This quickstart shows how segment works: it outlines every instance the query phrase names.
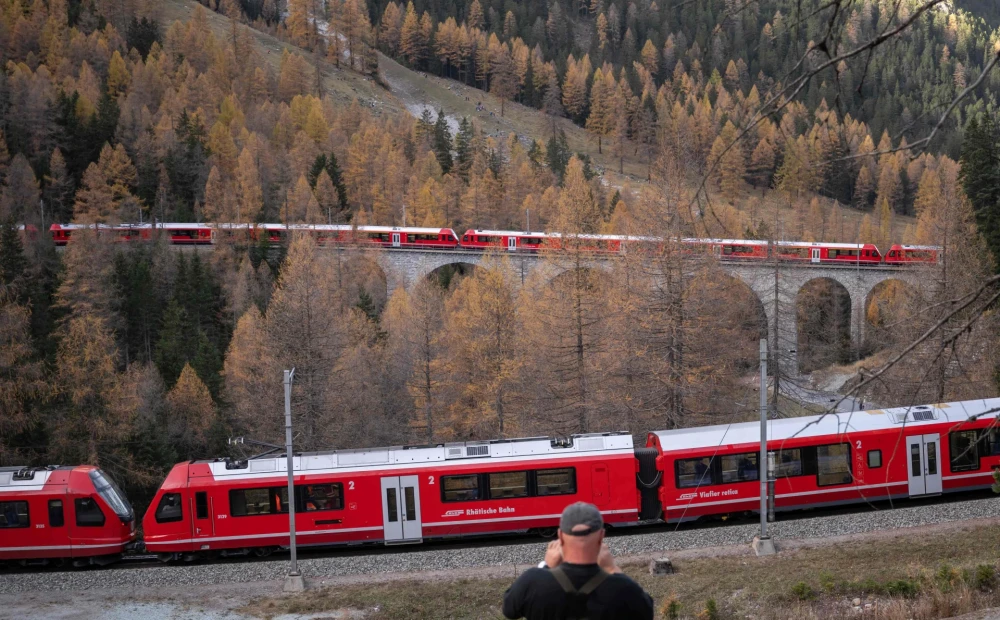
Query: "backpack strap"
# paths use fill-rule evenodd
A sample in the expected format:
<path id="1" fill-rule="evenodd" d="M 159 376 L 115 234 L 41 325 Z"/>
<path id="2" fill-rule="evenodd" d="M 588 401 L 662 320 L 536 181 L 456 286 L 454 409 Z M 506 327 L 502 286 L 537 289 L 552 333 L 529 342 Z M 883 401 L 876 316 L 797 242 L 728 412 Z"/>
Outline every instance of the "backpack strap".
<path id="1" fill-rule="evenodd" d="M 602 569 L 597 573 L 579 589 L 579 594 L 586 596 L 593 592 L 611 575 Z"/>
<path id="2" fill-rule="evenodd" d="M 565 573 L 561 564 L 550 570 L 550 574 L 552 575 L 567 594 L 576 594 L 577 592 L 570 579 Z"/>
<path id="3" fill-rule="evenodd" d="M 583 596 L 587 596 L 596 590 L 611 574 L 601 569 L 592 577 L 578 590 L 573 585 L 571 581 L 564 571 L 562 565 L 559 565 L 549 571 L 567 594 L 579 594 Z"/>

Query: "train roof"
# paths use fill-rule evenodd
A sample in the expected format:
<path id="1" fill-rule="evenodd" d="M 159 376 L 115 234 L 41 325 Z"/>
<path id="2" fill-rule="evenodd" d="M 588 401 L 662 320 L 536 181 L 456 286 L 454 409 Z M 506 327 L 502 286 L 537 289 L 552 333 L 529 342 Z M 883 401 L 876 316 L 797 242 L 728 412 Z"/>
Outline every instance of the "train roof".
<path id="1" fill-rule="evenodd" d="M 7 493 L 41 490 L 48 481 L 53 472 L 59 470 L 72 470 L 78 466 L 65 466 L 53 465 L 41 467 L 13 466 L 0 467 L 0 495 Z"/>
<path id="2" fill-rule="evenodd" d="M 943 249 L 941 246 L 925 245 L 893 245 L 892 248 L 900 248 L 906 250 L 929 250 L 940 251 Z"/>
<path id="3" fill-rule="evenodd" d="M 573 435 L 569 437 L 541 437 L 446 443 L 442 444 L 296 453 L 293 466 L 296 471 L 313 471 L 347 469 L 382 468 L 420 464 L 442 463 L 456 461 L 479 463 L 489 462 L 497 459 L 563 456 L 597 452 L 632 454 L 633 447 L 632 435 L 626 432 L 610 432 Z M 270 475 L 287 470 L 287 457 L 283 455 L 239 461 L 228 459 L 201 460 L 193 463 L 207 463 L 215 477 L 253 474 Z"/>
<path id="4" fill-rule="evenodd" d="M 768 422 L 768 441 L 779 441 L 797 438 L 844 435 L 849 433 L 917 426 L 945 422 L 960 424 L 974 418 L 996 418 L 1000 409 L 1000 398 L 850 412 L 831 413 L 826 415 L 776 419 Z M 760 422 L 745 422 L 652 432 L 657 436 L 664 451 L 700 448 L 714 448 L 727 445 L 760 444 Z"/>
<path id="5" fill-rule="evenodd" d="M 302 224 L 293 224 L 267 223 L 258 225 L 259 227 L 270 230 L 280 229 L 297 230 L 335 230 L 339 231 L 348 230 L 356 230 L 364 232 L 399 232 L 417 234 L 437 234 L 453 230 L 449 228 L 407 227 L 377 226 L 362 225 L 360 226 L 344 225 Z M 234 226 L 232 223 L 225 226 Z"/>

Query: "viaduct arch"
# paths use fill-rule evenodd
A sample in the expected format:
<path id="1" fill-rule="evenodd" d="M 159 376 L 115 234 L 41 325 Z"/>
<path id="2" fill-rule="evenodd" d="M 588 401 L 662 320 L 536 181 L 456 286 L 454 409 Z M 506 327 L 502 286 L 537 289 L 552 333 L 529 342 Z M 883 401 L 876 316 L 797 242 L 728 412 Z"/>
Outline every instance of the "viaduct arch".
<path id="1" fill-rule="evenodd" d="M 735 263 L 721 262 L 718 267 L 728 275 L 745 283 L 759 299 L 767 317 L 769 347 L 783 374 L 798 375 L 798 334 L 796 302 L 800 291 L 812 280 L 824 278 L 838 283 L 849 292 L 851 307 L 851 339 L 853 347 L 860 348 L 864 340 L 866 323 L 865 308 L 869 296 L 877 285 L 888 280 L 899 280 L 918 290 L 924 290 L 927 281 L 919 268 L 882 266 L 861 268 L 847 265 L 782 264 L 778 270 L 771 263 Z M 378 261 L 386 275 L 387 297 L 398 287 L 407 288 L 436 269 L 450 264 L 463 263 L 479 266 L 489 258 L 481 252 L 455 251 L 392 250 L 379 252 Z M 580 267 L 609 271 L 614 257 L 589 257 L 583 260 L 568 260 L 562 263 L 534 255 L 513 253 L 505 256 L 507 264 L 522 285 L 539 269 L 545 270 L 544 279 L 549 280 L 568 270 Z"/>

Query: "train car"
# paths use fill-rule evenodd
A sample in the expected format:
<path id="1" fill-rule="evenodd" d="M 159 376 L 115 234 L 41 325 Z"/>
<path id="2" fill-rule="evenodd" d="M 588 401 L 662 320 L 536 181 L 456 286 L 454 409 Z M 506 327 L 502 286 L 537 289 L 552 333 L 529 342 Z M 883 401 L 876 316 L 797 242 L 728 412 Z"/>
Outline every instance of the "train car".
<path id="1" fill-rule="evenodd" d="M 727 261 L 752 260 L 765 260 L 768 256 L 768 242 L 756 240 L 708 239 L 687 238 L 682 240 L 683 246 L 709 251 L 721 260 Z"/>
<path id="2" fill-rule="evenodd" d="M 1000 398 L 774 420 L 768 423 L 768 458 L 774 482 L 774 510 L 782 511 L 949 493 L 988 488 L 992 482 L 992 472 L 1000 468 L 1000 431 L 997 427 Z M 685 522 L 705 517 L 760 512 L 759 456 L 760 424 L 753 422 L 653 432 L 648 435 L 647 447 L 657 450 L 656 467 L 663 475 L 659 493 L 666 522 Z"/>
<path id="3" fill-rule="evenodd" d="M 463 234 L 460 244 L 461 248 L 471 250 L 504 249 L 510 252 L 527 252 L 532 253 L 549 250 L 554 251 L 568 249 L 590 253 L 620 253 L 628 242 L 638 243 L 643 238 L 618 235 L 600 235 L 594 234 L 564 235 L 559 233 L 505 231 L 497 231 L 469 229 Z"/>
<path id="4" fill-rule="evenodd" d="M 882 256 L 875 244 L 824 243 L 810 242 L 780 241 L 776 243 L 773 251 L 777 252 L 779 260 L 785 261 L 836 264 L 841 263 L 857 265 L 862 264 L 866 265 L 877 264 L 882 261 Z"/>
<path id="5" fill-rule="evenodd" d="M 299 454 L 293 457 L 297 546 L 368 543 L 417 543 L 424 540 L 531 530 L 554 532 L 563 507 L 578 500 L 597 504 L 609 525 L 638 521 L 642 493 L 637 487 L 637 454 L 628 433 L 606 433 L 557 438 L 534 438 Z M 176 464 L 154 497 L 143 523 L 146 549 L 166 560 L 211 555 L 267 554 L 277 547 L 289 545 L 287 474 L 286 457 L 267 457 L 238 461 L 223 459 Z M 654 495 L 653 508 L 656 515 L 660 512 Z M 649 468 L 655 466 L 653 458 L 646 458 Z"/>
<path id="6" fill-rule="evenodd" d="M 319 245 L 343 245 L 352 244 L 369 245 L 388 248 L 425 249 L 445 250 L 454 249 L 459 245 L 458 237 L 452 229 L 448 228 L 330 225 L 280 224 L 261 224 L 256 227 L 256 235 L 265 234 L 271 243 L 280 243 L 284 241 L 289 232 L 299 232 L 313 236 Z"/>
<path id="7" fill-rule="evenodd" d="M 108 475 L 96 467 L 84 466 L 14 467 L 0 467 L 0 562 L 15 562 L 26 565 L 69 562 L 77 566 L 96 564 L 103 565 L 114 561 L 136 541 L 136 525 L 133 510 L 126 497 Z"/>
<path id="8" fill-rule="evenodd" d="M 942 252 L 942 248 L 938 246 L 896 245 L 891 246 L 885 257 L 884 264 L 891 265 L 922 264 L 936 264 L 940 259 Z"/>
<path id="9" fill-rule="evenodd" d="M 169 243 L 177 245 L 209 245 L 214 243 L 216 231 L 212 225 L 201 223 L 159 223 L 155 226 L 157 234 L 166 235 Z"/>

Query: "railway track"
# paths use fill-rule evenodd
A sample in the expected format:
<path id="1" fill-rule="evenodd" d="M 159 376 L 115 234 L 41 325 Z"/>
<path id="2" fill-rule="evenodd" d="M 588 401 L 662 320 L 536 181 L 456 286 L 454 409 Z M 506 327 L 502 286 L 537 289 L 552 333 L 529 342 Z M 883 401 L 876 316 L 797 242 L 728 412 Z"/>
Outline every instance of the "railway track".
<path id="1" fill-rule="evenodd" d="M 449 540 L 430 540 L 420 544 L 400 545 L 385 545 L 381 543 L 372 543 L 317 547 L 299 547 L 298 554 L 301 561 L 332 559 L 371 558 L 427 552 L 457 552 L 539 545 L 542 540 L 538 535 L 521 533 Z M 867 514 L 890 513 L 914 509 L 932 511 L 936 507 L 944 507 L 971 502 L 995 502 L 1000 501 L 990 490 L 905 500 L 873 502 L 861 509 L 858 505 L 780 513 L 771 527 L 820 520 L 828 520 L 846 516 L 857 517 Z M 181 561 L 164 564 L 157 555 L 142 551 L 125 553 L 121 561 L 99 568 L 46 567 L 13 565 L 0 570 L 0 575 L 58 574 L 63 572 L 136 570 L 156 567 L 175 568 L 186 566 L 198 566 L 282 563 L 286 561 L 288 549 L 280 549 L 267 557 L 237 556 L 187 562 Z M 724 530 L 755 526 L 760 521 L 756 515 L 725 519 L 712 519 L 681 524 L 650 523 L 609 529 L 608 540 L 612 546 L 631 537 L 651 535 L 679 536 L 709 533 L 713 530 Z M 934 521 L 932 517 L 921 522 Z"/>

